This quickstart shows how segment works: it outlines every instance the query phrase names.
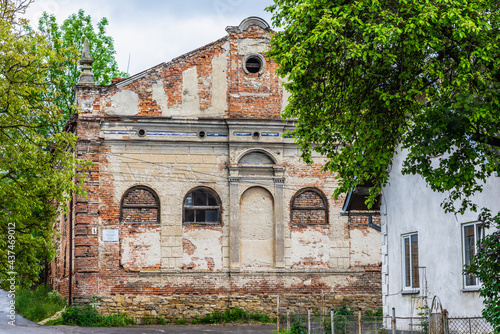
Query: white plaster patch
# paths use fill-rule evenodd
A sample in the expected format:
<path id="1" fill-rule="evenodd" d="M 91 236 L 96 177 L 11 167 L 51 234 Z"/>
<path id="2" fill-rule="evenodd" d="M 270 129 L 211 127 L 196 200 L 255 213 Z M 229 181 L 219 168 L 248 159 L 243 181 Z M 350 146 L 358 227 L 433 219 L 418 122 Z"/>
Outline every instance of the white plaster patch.
<path id="1" fill-rule="evenodd" d="M 307 229 L 305 228 L 299 231 L 292 231 L 291 235 L 292 253 L 291 261 L 293 266 L 306 267 L 322 266 L 321 267 L 327 266 L 330 257 L 329 254 L 329 240 L 328 235 L 320 231 Z"/>
<path id="2" fill-rule="evenodd" d="M 121 243 L 121 263 L 124 268 L 133 269 L 140 269 L 150 267 L 159 266 L 160 262 L 160 231 L 155 231 L 153 232 L 146 232 L 134 233 L 132 237 L 123 237 Z"/>
<path id="3" fill-rule="evenodd" d="M 188 266 L 195 264 L 193 269 L 200 270 L 222 270 L 222 245 L 220 241 L 221 240 L 222 232 L 218 231 L 202 229 L 198 229 L 196 230 L 188 230 L 184 231 L 183 239 L 184 238 L 195 246 L 194 253 L 188 254 L 185 250 L 183 253 L 183 265 Z"/>
<path id="4" fill-rule="evenodd" d="M 158 80 L 155 84 L 152 85 L 152 99 L 157 103 L 160 108 L 162 112 L 162 116 L 166 116 L 167 117 L 172 115 L 169 111 L 168 104 L 168 96 L 166 92 L 165 93 L 164 85 L 162 80 Z"/>
<path id="5" fill-rule="evenodd" d="M 264 52 L 268 49 L 269 45 L 269 40 L 267 39 L 243 38 L 245 39 L 239 39 L 238 44 L 238 54 L 243 55 L 245 55 L 253 53 L 260 54 Z"/>
<path id="6" fill-rule="evenodd" d="M 381 240 L 380 233 L 374 229 L 368 228 L 370 229 L 357 230 L 359 229 L 351 229 L 350 233 L 351 241 L 351 264 L 355 266 L 372 265 L 376 265 L 381 262 L 382 257 L 381 253 L 380 238 Z"/>
<path id="7" fill-rule="evenodd" d="M 242 196 L 241 201 L 240 225 L 240 234 L 241 238 L 240 243 L 240 262 L 242 267 L 252 268 L 267 267 L 272 267 L 274 264 L 274 214 L 272 195 L 265 189 L 258 187 L 248 189 Z"/>
<path id="8" fill-rule="evenodd" d="M 227 104 L 227 77 L 226 73 L 227 69 L 227 50 L 223 53 L 219 55 L 213 57 L 211 64 L 212 66 L 212 75 L 211 98 L 211 106 L 207 110 L 207 114 L 214 115 L 224 115 L 226 110 L 228 109 Z"/>
<path id="9" fill-rule="evenodd" d="M 137 115 L 140 111 L 138 106 L 139 102 L 139 98 L 137 93 L 129 90 L 125 90 L 115 93 L 111 98 L 111 107 L 107 111 L 107 115 L 130 115 L 128 116 Z"/>
<path id="10" fill-rule="evenodd" d="M 289 103 L 289 101 L 288 100 L 291 95 L 291 93 L 287 91 L 283 85 L 281 85 L 282 91 L 282 98 L 281 111 L 283 111 Z M 285 84 L 287 82 L 287 78 L 283 78 L 282 80 Z"/>
<path id="11" fill-rule="evenodd" d="M 241 240 L 240 242 L 241 256 L 240 260 L 243 268 L 268 268 L 273 267 L 274 261 L 273 262 L 274 254 L 274 240 Z"/>
<path id="12" fill-rule="evenodd" d="M 186 116 L 200 115 L 200 106 L 198 90 L 198 79 L 197 70 L 196 66 L 189 68 L 183 72 L 183 79 L 182 102 L 182 114 Z"/>

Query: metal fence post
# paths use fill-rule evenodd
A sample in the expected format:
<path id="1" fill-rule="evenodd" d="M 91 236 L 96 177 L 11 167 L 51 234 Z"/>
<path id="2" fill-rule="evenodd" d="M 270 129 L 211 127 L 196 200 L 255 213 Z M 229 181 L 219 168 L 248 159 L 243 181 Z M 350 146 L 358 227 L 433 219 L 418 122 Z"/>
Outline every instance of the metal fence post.
<path id="1" fill-rule="evenodd" d="M 396 321 L 395 312 L 395 308 L 392 308 L 392 319 L 391 324 L 392 334 L 396 334 Z"/>
<path id="2" fill-rule="evenodd" d="M 287 308 L 286 316 L 287 318 L 287 330 L 290 330 L 290 323 L 289 312 L 289 308 Z"/>
<path id="3" fill-rule="evenodd" d="M 358 310 L 358 334 L 362 334 L 362 312 L 360 307 Z"/>
<path id="4" fill-rule="evenodd" d="M 280 314 L 279 310 L 280 304 L 280 297 L 278 294 L 277 299 L 277 320 L 278 318 L 277 325 L 277 330 L 279 334 L 280 331 Z"/>
<path id="5" fill-rule="evenodd" d="M 311 310 L 312 309 L 308 308 L 308 334 L 312 333 L 311 332 Z"/>
<path id="6" fill-rule="evenodd" d="M 334 325 L 334 311 L 332 308 L 330 314 L 331 330 L 331 334 L 335 334 Z"/>

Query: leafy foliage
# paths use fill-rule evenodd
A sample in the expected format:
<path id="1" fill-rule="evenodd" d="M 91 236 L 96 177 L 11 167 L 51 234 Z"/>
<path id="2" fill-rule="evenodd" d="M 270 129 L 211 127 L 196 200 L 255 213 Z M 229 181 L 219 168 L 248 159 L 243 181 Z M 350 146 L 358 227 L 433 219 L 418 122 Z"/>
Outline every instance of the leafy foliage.
<path id="1" fill-rule="evenodd" d="M 298 120 L 293 135 L 302 152 L 302 159 L 312 163 L 312 151 L 318 152 L 329 159 L 323 168 L 338 175 L 339 185 L 335 192 L 336 197 L 362 184 L 373 184 L 367 204 L 372 205 L 383 187 L 389 183 L 389 168 L 395 155 L 401 147 L 406 155 L 402 172 L 421 175 L 433 190 L 449 194 L 442 205 L 446 212 L 482 211 L 479 218 L 487 223 L 500 217 L 471 201 L 471 196 L 483 189 L 484 182 L 495 172 L 499 172 L 500 147 L 500 2 L 491 0 L 468 1 L 450 0 L 387 0 L 275 0 L 268 10 L 272 12 L 274 25 L 281 28 L 272 37 L 269 54 L 280 66 L 277 73 L 286 78 L 285 88 L 292 94 L 282 116 Z M 500 329 L 500 317 L 496 317 L 500 285 L 484 285 L 481 293 L 486 297 L 484 314 Z M 499 257 L 481 249 L 475 271 L 498 277 L 500 267 L 487 267 Z"/>
<path id="2" fill-rule="evenodd" d="M 269 54 L 280 66 L 278 73 L 287 79 L 286 88 L 292 95 L 283 116 L 287 118 L 296 118 L 298 122 L 294 135 L 305 161 L 311 162 L 311 151 L 317 151 L 330 159 L 323 168 L 339 174 L 339 184 L 336 195 L 348 192 L 355 186 L 372 180 L 371 203 L 389 179 L 387 169 L 400 144 L 409 151 L 404 172 L 422 174 L 433 190 L 450 192 L 449 202 L 444 203 L 446 210 L 453 210 L 453 202 L 461 200 L 458 211 L 476 207 L 467 198 L 481 188 L 481 182 L 498 169 L 500 110 L 499 92 L 500 84 L 499 2 L 486 0 L 464 3 L 458 0 L 412 1 L 397 0 L 385 1 L 275 0 L 275 4 L 267 9 L 273 12 L 273 25 L 284 28 L 273 35 Z M 432 165 L 432 158 L 442 155 L 437 166 Z"/>
<path id="3" fill-rule="evenodd" d="M 82 306 L 69 306 L 62 314 L 62 322 L 66 325 L 72 325 L 92 327 L 113 327 L 133 325 L 136 324 L 135 319 L 126 315 L 125 313 L 119 313 L 106 316 L 100 315 L 95 307 L 89 304 Z"/>
<path id="4" fill-rule="evenodd" d="M 74 88 L 78 81 L 80 73 L 78 66 L 78 62 L 82 52 L 84 40 L 88 39 L 94 61 L 92 68 L 96 83 L 100 85 L 109 85 L 113 78 L 123 77 L 128 77 L 127 73 L 119 71 L 115 56 L 116 52 L 114 48 L 114 43 L 112 38 L 106 34 L 107 18 L 102 18 L 97 24 L 97 32 L 94 27 L 90 15 L 85 15 L 84 10 L 79 10 L 78 13 L 70 15 L 59 27 L 55 16 L 44 12 L 39 21 L 38 27 L 41 32 L 46 35 L 52 44 L 54 49 L 62 58 L 61 62 L 49 70 L 49 79 L 52 84 L 51 89 L 61 95 L 59 102 L 60 107 L 65 110 L 66 120 L 73 114 L 73 106 L 75 101 Z"/>
<path id="5" fill-rule="evenodd" d="M 479 248 L 478 252 L 474 258 L 472 265 L 465 268 L 464 273 L 469 274 L 476 275 L 481 282 L 480 294 L 484 299 L 485 308 L 482 313 L 486 320 L 495 326 L 496 332 L 500 332 L 500 284 L 499 280 L 500 266 L 500 231 L 498 228 L 500 225 L 500 217 L 489 218 L 488 224 L 497 226 L 497 231 L 484 237 L 479 243 Z"/>
<path id="6" fill-rule="evenodd" d="M 247 323 L 251 322 L 264 323 L 275 323 L 276 319 L 266 314 L 257 312 L 248 312 L 241 308 L 228 308 L 223 312 L 215 311 L 193 321 L 193 323 L 206 324 L 213 324 L 236 323 Z"/>
<path id="7" fill-rule="evenodd" d="M 53 291 L 50 287 L 46 287 L 43 285 L 39 285 L 36 289 L 22 288 L 17 289 L 15 296 L 16 311 L 24 317 L 33 321 L 38 322 L 50 317 L 62 309 L 66 306 L 66 301 L 57 291 Z"/>
<path id="8" fill-rule="evenodd" d="M 62 61 L 45 37 L 25 28 L 26 23 L 15 19 L 20 10 L 13 1 L 0 1 L 0 284 L 5 287 L 9 284 L 6 279 L 16 276 L 17 285 L 21 279 L 24 286 L 29 286 L 38 279 L 42 259 L 51 257 L 54 253 L 52 221 L 60 211 L 57 203 L 65 203 L 73 192 L 79 192 L 79 186 L 74 183 L 75 169 L 80 163 L 72 152 L 75 146 L 76 138 L 72 133 L 60 132 L 57 125 L 62 122 L 64 114 L 57 102 L 60 95 L 56 92 L 52 92 L 46 79 L 50 70 Z"/>

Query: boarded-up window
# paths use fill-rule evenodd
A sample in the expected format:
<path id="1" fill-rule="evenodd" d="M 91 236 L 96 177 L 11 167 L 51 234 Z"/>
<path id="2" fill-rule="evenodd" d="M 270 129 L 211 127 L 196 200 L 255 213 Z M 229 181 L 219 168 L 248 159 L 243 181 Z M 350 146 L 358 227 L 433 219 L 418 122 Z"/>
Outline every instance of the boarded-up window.
<path id="1" fill-rule="evenodd" d="M 121 211 L 121 221 L 128 223 L 159 223 L 159 201 L 157 196 L 150 188 L 139 186 L 130 189 L 126 192 L 122 200 Z"/>
<path id="2" fill-rule="evenodd" d="M 216 224 L 221 222 L 220 217 L 220 202 L 215 192 L 208 188 L 203 187 L 192 190 L 187 196 L 184 201 L 184 213 L 183 222 L 190 224 Z"/>
<path id="3" fill-rule="evenodd" d="M 292 225 L 328 224 L 327 205 L 325 196 L 317 189 L 308 188 L 299 191 L 292 200 L 291 211 L 291 221 Z"/>

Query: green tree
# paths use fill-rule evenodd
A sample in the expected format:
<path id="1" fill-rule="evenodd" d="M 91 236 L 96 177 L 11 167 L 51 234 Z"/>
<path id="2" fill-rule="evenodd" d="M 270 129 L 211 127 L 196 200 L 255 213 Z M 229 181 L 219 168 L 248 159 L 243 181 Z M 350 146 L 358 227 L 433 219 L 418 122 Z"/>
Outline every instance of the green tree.
<path id="1" fill-rule="evenodd" d="M 59 212 L 58 203 L 65 203 L 71 193 L 79 189 L 74 182 L 75 170 L 79 163 L 72 152 L 77 138 L 71 133 L 57 131 L 57 126 L 64 117 L 63 111 L 56 102 L 60 95 L 51 91 L 46 79 L 51 68 L 61 62 L 60 56 L 55 52 L 46 38 L 26 28 L 26 23 L 15 18 L 31 1 L 17 1 L 1 0 L 0 5 L 0 284 L 4 287 L 10 288 L 11 279 L 29 286 L 36 281 L 42 267 L 39 260 L 53 255 L 55 234 L 52 223 Z M 17 6 L 21 3 L 25 6 Z"/>
<path id="2" fill-rule="evenodd" d="M 82 52 L 84 40 L 88 39 L 94 61 L 92 68 L 96 84 L 103 85 L 109 85 L 113 78 L 122 78 L 130 76 L 119 70 L 115 57 L 116 52 L 114 48 L 114 43 L 112 38 L 106 34 L 107 18 L 102 18 L 97 24 L 97 29 L 94 28 L 90 15 L 85 15 L 84 11 L 80 9 L 77 13 L 71 15 L 59 26 L 55 16 L 44 12 L 39 21 L 38 28 L 42 33 L 46 35 L 51 42 L 55 51 L 62 56 L 60 63 L 48 71 L 49 79 L 52 84 L 51 91 L 60 95 L 59 106 L 65 110 L 65 118 L 67 120 L 72 115 L 75 101 L 74 88 L 78 81 L 80 73 L 78 62 Z"/>
<path id="3" fill-rule="evenodd" d="M 294 136 L 306 162 L 311 162 L 311 152 L 316 151 L 329 158 L 323 169 L 339 174 L 339 186 L 335 192 L 337 196 L 369 181 L 372 185 L 368 204 L 372 205 L 376 196 L 388 182 L 388 167 L 401 146 L 408 154 L 403 164 L 404 173 L 420 174 L 433 190 L 450 194 L 442 204 L 446 212 L 461 212 L 480 209 L 470 199 L 471 195 L 481 190 L 486 179 L 498 170 L 500 139 L 500 103 L 499 99 L 500 77 L 500 2 L 495 0 L 460 1 L 456 0 L 387 0 L 275 0 L 268 10 L 272 12 L 274 25 L 281 28 L 272 36 L 269 54 L 280 66 L 277 73 L 287 78 L 286 89 L 292 94 L 283 117 L 298 119 Z M 499 314 L 500 303 L 489 303 L 490 293 L 499 295 L 498 272 L 477 272 L 483 282 L 496 281 L 496 285 L 484 285 L 481 294 L 487 298 L 485 316 L 500 329 L 500 319 L 490 317 L 489 309 L 496 305 Z M 487 225 L 499 220 L 497 215 L 482 207 L 481 218 Z M 435 156 L 440 156 L 436 165 L 431 162 Z M 477 266 L 487 265 L 486 258 L 479 256 L 484 262 Z"/>

